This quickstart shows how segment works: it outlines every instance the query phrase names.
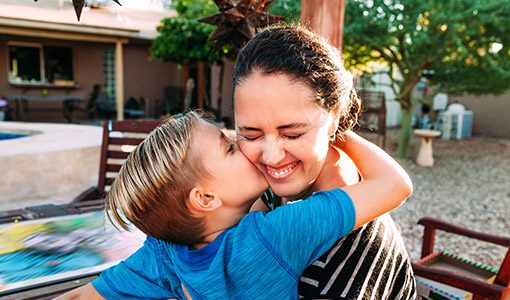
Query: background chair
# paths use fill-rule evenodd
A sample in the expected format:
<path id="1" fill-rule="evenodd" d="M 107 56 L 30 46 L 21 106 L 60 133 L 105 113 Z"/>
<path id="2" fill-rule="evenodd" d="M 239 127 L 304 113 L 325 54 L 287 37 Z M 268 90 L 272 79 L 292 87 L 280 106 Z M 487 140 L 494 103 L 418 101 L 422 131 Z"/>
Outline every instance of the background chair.
<path id="1" fill-rule="evenodd" d="M 365 132 L 377 133 L 379 138 L 378 144 L 382 147 L 380 148 L 385 148 L 386 138 L 386 114 L 385 95 L 383 92 L 360 90 L 358 94 L 362 101 L 362 111 L 358 130 Z"/>
<path id="2" fill-rule="evenodd" d="M 129 119 L 135 119 L 144 118 L 146 115 L 145 106 L 146 106 L 145 102 L 145 98 L 141 97 L 140 103 L 133 97 L 129 97 L 124 106 L 124 113 L 126 118 Z M 144 108 L 145 109 L 140 109 L 140 107 Z"/>
<path id="3" fill-rule="evenodd" d="M 184 93 L 182 88 L 174 86 L 165 86 L 164 91 L 164 99 L 162 103 L 160 103 L 159 112 L 160 116 L 165 114 L 168 115 L 180 113 L 186 110 L 184 99 Z"/>
<path id="4" fill-rule="evenodd" d="M 424 231 L 421 260 L 417 263 L 413 263 L 413 268 L 418 281 L 423 278 L 468 292 L 473 294 L 473 300 L 492 299 L 502 299 L 506 300 L 510 299 L 510 238 L 492 235 L 471 230 L 464 228 L 436 219 L 427 217 L 419 220 L 418 224 L 425 226 Z M 446 254 L 443 252 L 434 252 L 434 239 L 436 230 L 441 230 L 446 232 L 503 246 L 508 248 L 504 259 L 500 266 L 499 271 L 484 267 L 453 255 Z M 442 293 L 440 289 L 431 289 L 420 293 L 420 284 L 418 284 L 418 293 L 426 299 L 459 299 L 457 298 L 447 298 L 446 294 Z M 489 280 L 485 280 L 485 277 L 493 277 Z M 429 286 L 434 287 L 434 282 Z"/>
<path id="5" fill-rule="evenodd" d="M 102 89 L 100 84 L 94 84 L 92 91 L 90 94 L 89 99 L 85 108 L 79 106 L 74 108 L 74 109 L 87 113 L 88 117 L 90 120 L 95 119 L 97 118 L 98 112 L 98 104 L 101 93 L 101 89 Z"/>
<path id="6" fill-rule="evenodd" d="M 86 201 L 96 199 L 103 198 L 105 193 L 109 188 L 114 179 L 115 179 L 122 164 L 134 147 L 144 140 L 148 133 L 157 127 L 162 122 L 159 120 L 124 120 L 122 121 L 105 121 L 103 124 L 103 137 L 101 151 L 98 185 L 87 189 L 74 199 L 73 203 Z"/>

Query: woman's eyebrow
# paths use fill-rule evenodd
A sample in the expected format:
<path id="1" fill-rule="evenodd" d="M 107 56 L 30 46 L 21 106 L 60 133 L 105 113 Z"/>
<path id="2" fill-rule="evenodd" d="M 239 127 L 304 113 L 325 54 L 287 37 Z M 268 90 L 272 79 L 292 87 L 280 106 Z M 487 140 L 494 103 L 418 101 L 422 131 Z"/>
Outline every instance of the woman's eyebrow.
<path id="1" fill-rule="evenodd" d="M 285 124 L 287 125 L 282 125 L 277 127 L 278 130 L 289 129 L 293 129 L 306 127 L 306 123 L 294 122 L 296 123 Z M 238 126 L 238 128 L 242 131 L 261 131 L 261 129 L 253 127 L 245 126 Z"/>
<path id="2" fill-rule="evenodd" d="M 261 131 L 261 129 L 253 127 L 243 126 L 238 126 L 239 130 L 244 131 Z"/>
<path id="3" fill-rule="evenodd" d="M 279 130 L 286 129 L 294 129 L 306 127 L 306 125 L 305 123 L 295 122 L 296 123 L 292 123 L 285 125 L 283 125 L 278 127 Z"/>

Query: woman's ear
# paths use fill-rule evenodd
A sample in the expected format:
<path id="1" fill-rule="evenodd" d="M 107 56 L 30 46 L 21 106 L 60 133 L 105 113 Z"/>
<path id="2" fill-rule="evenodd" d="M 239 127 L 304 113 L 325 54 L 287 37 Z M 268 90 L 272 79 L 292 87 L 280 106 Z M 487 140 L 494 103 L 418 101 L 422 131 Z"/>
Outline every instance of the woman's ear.
<path id="1" fill-rule="evenodd" d="M 213 194 L 206 193 L 202 187 L 194 187 L 189 194 L 188 201 L 193 209 L 200 212 L 210 212 L 215 210 L 222 206 L 222 201 L 217 197 Z"/>
<path id="2" fill-rule="evenodd" d="M 335 140 L 336 136 L 335 137 L 338 128 L 340 115 L 339 114 L 339 110 L 337 110 L 330 113 L 331 118 L 332 118 L 330 126 L 328 130 L 328 136 L 333 138 L 333 142 Z"/>

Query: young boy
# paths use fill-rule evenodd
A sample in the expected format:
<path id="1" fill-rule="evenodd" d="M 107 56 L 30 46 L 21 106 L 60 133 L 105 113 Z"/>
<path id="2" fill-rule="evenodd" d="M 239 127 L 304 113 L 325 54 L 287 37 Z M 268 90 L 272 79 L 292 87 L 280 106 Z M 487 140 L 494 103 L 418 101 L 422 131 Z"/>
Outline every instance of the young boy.
<path id="1" fill-rule="evenodd" d="M 264 178 L 239 150 L 235 142 L 229 139 L 218 129 L 203 120 L 193 111 L 182 117 L 172 119 L 152 132 L 130 155 L 124 164 L 106 199 L 108 216 L 126 229 L 126 223 L 121 214 L 148 235 L 145 245 L 128 259 L 105 271 L 92 283 L 62 296 L 57 299 L 160 299 L 164 298 L 223 299 L 297 299 L 297 284 L 302 271 L 335 243 L 339 238 L 372 219 L 400 205 L 412 191 L 408 175 L 385 152 L 351 132 L 347 133 L 343 149 L 357 164 L 364 179 L 361 183 L 325 192 L 317 192 L 307 199 L 282 206 L 269 213 L 259 212 L 248 213 L 253 203 L 268 187 Z"/>

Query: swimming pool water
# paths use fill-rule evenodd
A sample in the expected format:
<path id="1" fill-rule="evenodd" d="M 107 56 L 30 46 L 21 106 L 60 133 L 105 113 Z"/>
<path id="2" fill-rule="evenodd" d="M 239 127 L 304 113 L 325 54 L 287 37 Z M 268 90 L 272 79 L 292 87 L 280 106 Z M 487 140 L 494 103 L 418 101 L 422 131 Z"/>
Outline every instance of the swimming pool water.
<path id="1" fill-rule="evenodd" d="M 22 134 L 8 133 L 4 133 L 0 132 L 0 140 L 4 140 L 20 138 L 28 136 L 27 134 Z"/>

